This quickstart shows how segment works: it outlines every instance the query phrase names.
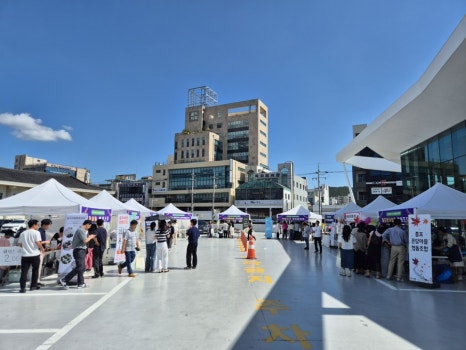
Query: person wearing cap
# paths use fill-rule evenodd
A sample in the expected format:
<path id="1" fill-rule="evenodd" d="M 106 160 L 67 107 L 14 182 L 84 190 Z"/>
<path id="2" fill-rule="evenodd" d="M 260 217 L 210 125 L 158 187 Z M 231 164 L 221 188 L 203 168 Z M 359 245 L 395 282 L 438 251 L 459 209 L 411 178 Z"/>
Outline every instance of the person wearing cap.
<path id="1" fill-rule="evenodd" d="M 404 264 L 406 256 L 406 248 L 409 241 L 408 238 L 407 232 L 401 228 L 401 220 L 397 217 L 394 221 L 394 226 L 387 229 L 383 234 L 383 242 L 387 242 L 390 247 L 390 258 L 387 276 L 386 278 L 390 280 L 393 274 L 395 263 L 397 264 L 397 280 L 402 283 L 403 279 L 404 269 Z"/>
<path id="2" fill-rule="evenodd" d="M 87 286 L 84 282 L 85 261 L 87 250 L 87 243 L 95 238 L 95 234 L 87 235 L 87 232 L 90 228 L 92 224 L 92 220 L 85 220 L 83 223 L 81 228 L 78 228 L 74 234 L 72 242 L 73 254 L 74 259 L 76 264 L 74 269 L 67 274 L 64 278 L 59 280 L 59 284 L 65 289 L 69 289 L 68 285 L 69 281 L 77 275 L 77 288 L 84 288 Z"/>

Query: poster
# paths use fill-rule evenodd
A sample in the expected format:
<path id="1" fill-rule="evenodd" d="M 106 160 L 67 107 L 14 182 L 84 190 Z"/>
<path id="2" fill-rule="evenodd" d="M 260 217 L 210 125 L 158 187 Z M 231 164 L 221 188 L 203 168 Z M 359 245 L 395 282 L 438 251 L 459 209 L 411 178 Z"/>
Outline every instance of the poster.
<path id="1" fill-rule="evenodd" d="M 76 266 L 73 255 L 72 243 L 73 239 L 75 233 L 78 228 L 82 227 L 84 220 L 88 219 L 87 214 L 67 214 L 65 220 L 62 242 L 62 247 L 60 251 L 60 256 L 58 272 L 58 278 L 61 279 L 67 274 Z M 72 281 L 76 281 L 77 277 L 75 276 Z"/>
<path id="2" fill-rule="evenodd" d="M 130 216 L 127 214 L 120 214 L 122 215 L 118 215 L 117 230 L 116 235 L 117 235 L 116 240 L 116 246 L 115 250 L 114 263 L 119 264 L 117 263 L 123 262 L 126 260 L 124 252 L 120 251 L 122 250 L 123 238 L 124 233 L 129 229 L 130 225 Z"/>
<path id="3" fill-rule="evenodd" d="M 431 224 L 431 219 L 430 215 L 408 215 L 409 229 L 409 243 L 408 247 L 409 257 L 409 275 L 411 281 L 432 284 L 433 282 L 432 273 Z"/>

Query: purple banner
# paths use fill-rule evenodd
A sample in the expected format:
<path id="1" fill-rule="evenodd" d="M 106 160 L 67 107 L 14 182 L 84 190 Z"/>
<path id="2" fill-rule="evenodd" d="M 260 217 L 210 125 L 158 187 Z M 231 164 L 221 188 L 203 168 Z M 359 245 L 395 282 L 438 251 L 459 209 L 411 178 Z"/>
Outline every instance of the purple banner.
<path id="1" fill-rule="evenodd" d="M 396 218 L 400 219 L 403 225 L 407 225 L 408 223 L 408 216 L 414 214 L 414 209 L 412 208 L 409 208 L 405 209 L 393 210 L 383 211 L 379 211 L 379 223 L 383 223 L 388 224 L 393 223 L 393 222 Z"/>
<path id="2" fill-rule="evenodd" d="M 111 209 L 98 209 L 94 208 L 82 207 L 81 209 L 82 213 L 88 214 L 87 215 L 89 220 L 96 222 L 98 218 L 99 219 L 103 219 L 105 223 L 106 222 L 110 222 L 111 220 Z"/>
<path id="3" fill-rule="evenodd" d="M 278 221 L 286 220 L 297 221 L 306 221 L 310 218 L 309 217 L 308 215 L 278 215 L 277 218 Z"/>

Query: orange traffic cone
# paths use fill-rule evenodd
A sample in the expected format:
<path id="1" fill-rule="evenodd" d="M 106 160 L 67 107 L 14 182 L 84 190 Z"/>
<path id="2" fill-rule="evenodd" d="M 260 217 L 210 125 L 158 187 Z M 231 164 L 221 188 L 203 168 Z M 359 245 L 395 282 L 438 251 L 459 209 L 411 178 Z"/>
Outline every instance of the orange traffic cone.
<path id="1" fill-rule="evenodd" d="M 247 259 L 256 259 L 256 256 L 254 244 L 254 240 L 251 236 L 250 238 L 248 248 L 247 255 Z"/>
<path id="2" fill-rule="evenodd" d="M 243 244 L 244 249 L 246 252 L 247 248 L 247 239 L 245 235 L 244 230 L 242 230 L 241 233 L 241 240 Z"/>

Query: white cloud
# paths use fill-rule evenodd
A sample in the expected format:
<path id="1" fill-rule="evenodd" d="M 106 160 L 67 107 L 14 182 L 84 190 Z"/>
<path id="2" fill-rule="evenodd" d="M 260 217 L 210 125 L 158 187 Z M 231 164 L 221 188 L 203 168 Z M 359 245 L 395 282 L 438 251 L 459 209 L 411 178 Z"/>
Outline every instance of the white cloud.
<path id="1" fill-rule="evenodd" d="M 8 126 L 13 129 L 12 134 L 19 139 L 31 141 L 58 141 L 60 140 L 71 141 L 72 138 L 68 131 L 63 129 L 71 130 L 71 127 L 65 127 L 61 130 L 53 130 L 52 128 L 42 125 L 42 120 L 32 118 L 29 114 L 25 113 L 15 115 L 10 113 L 0 113 L 0 124 Z"/>

